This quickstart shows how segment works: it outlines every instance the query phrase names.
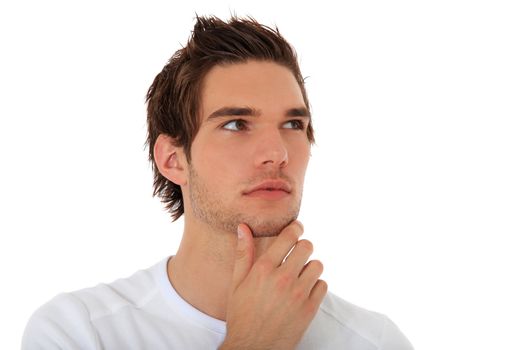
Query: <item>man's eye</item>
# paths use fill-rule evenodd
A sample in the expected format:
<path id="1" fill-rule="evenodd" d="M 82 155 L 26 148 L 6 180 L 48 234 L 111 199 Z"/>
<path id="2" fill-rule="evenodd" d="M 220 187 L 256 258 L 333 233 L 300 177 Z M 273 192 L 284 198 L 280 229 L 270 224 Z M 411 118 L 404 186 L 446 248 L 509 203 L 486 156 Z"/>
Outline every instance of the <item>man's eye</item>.
<path id="1" fill-rule="evenodd" d="M 301 120 L 290 120 L 284 124 L 284 128 L 290 129 L 294 129 L 303 130 L 305 126 L 303 121 Z"/>
<path id="2" fill-rule="evenodd" d="M 228 122 L 221 127 L 224 128 L 224 129 L 232 131 L 238 131 L 245 130 L 246 128 L 246 122 L 243 120 L 239 119 L 237 120 L 233 120 Z"/>

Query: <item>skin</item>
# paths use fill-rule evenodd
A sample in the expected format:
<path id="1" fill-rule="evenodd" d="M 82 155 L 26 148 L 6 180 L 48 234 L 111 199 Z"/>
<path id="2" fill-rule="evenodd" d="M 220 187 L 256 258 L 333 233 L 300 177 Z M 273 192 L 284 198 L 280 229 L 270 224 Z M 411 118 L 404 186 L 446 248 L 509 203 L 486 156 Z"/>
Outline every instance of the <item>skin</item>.
<path id="1" fill-rule="evenodd" d="M 318 261 L 307 261 L 313 250 L 313 244 L 306 240 L 298 240 L 304 228 L 296 219 L 299 212 L 304 178 L 310 155 L 310 143 L 305 132 L 309 116 L 289 115 L 292 109 L 298 110 L 305 107 L 300 89 L 293 75 L 287 68 L 272 62 L 249 61 L 245 63 L 216 66 L 205 76 L 201 93 L 201 125 L 192 145 L 191 164 L 187 160 L 182 147 L 176 147 L 168 136 L 160 135 L 155 144 L 155 160 L 160 172 L 167 178 L 181 186 L 185 207 L 184 232 L 178 252 L 168 261 L 168 276 L 172 285 L 185 300 L 204 313 L 227 322 L 227 337 L 221 349 L 247 348 L 293 348 L 299 341 L 316 312 L 326 292 L 326 283 L 319 279 L 323 265 Z M 289 186 L 290 193 L 277 200 L 245 195 L 247 191 L 268 179 L 285 181 Z M 225 115 L 209 118 L 214 112 L 224 107 L 251 108 L 257 115 Z"/>

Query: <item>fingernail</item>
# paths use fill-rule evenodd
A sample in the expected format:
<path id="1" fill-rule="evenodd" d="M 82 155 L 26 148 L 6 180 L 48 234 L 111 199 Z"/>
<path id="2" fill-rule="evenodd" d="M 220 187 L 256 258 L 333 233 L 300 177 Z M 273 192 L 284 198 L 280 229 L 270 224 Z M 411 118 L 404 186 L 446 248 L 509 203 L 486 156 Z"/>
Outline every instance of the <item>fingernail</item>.
<path id="1" fill-rule="evenodd" d="M 242 239 L 243 237 L 243 232 L 239 224 L 237 228 L 238 239 Z"/>

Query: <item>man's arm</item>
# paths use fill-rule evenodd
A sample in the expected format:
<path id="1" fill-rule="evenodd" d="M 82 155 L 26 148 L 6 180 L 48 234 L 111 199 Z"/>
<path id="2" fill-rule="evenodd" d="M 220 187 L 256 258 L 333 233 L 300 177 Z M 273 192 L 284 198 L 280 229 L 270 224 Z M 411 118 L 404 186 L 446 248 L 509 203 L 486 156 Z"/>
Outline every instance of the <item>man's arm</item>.
<path id="1" fill-rule="evenodd" d="M 284 229 L 264 254 L 254 262 L 254 248 L 253 237 L 247 225 L 239 225 L 239 236 L 231 292 L 227 310 L 227 334 L 220 350 L 243 349 L 292 349 L 296 347 L 317 312 L 322 301 L 327 292 L 327 283 L 319 279 L 323 269 L 321 262 L 314 260 L 306 263 L 313 251 L 313 244 L 306 240 L 299 240 L 304 228 L 297 220 Z"/>

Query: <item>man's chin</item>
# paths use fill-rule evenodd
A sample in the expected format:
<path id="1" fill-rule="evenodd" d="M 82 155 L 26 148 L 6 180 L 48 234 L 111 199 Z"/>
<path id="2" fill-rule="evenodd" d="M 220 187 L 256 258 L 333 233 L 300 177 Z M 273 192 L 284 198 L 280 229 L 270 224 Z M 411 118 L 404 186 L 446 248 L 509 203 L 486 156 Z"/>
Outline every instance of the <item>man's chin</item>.
<path id="1" fill-rule="evenodd" d="M 283 229 L 296 219 L 296 216 L 289 218 L 285 218 L 278 220 L 262 220 L 258 219 L 252 220 L 246 220 L 246 224 L 250 227 L 254 238 L 272 237 L 276 237 L 281 233 Z"/>

